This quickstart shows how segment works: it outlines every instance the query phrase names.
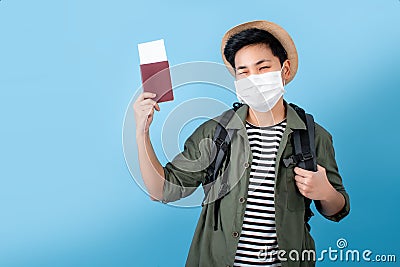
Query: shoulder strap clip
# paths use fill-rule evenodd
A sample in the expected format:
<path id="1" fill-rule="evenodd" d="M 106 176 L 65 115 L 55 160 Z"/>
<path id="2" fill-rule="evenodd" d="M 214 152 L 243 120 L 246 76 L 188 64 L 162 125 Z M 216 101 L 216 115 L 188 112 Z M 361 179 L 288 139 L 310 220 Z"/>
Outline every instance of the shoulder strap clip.
<path id="1" fill-rule="evenodd" d="M 283 159 L 284 164 L 286 168 L 290 166 L 291 164 L 295 164 L 295 165 L 299 162 L 303 162 L 308 160 L 313 159 L 313 156 L 311 152 L 307 152 L 305 153 L 295 154 L 290 156 L 290 157 Z"/>

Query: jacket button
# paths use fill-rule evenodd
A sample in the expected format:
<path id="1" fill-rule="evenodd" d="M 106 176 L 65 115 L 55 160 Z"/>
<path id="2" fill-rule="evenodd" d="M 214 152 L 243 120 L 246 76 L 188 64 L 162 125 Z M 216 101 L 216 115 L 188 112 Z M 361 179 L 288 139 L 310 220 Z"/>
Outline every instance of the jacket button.
<path id="1" fill-rule="evenodd" d="M 235 231 L 232 233 L 233 238 L 234 236 L 236 239 L 239 235 L 239 233 Z"/>
<path id="2" fill-rule="evenodd" d="M 239 200 L 240 203 L 244 203 L 245 202 L 245 198 L 244 197 L 240 197 Z"/>
<path id="3" fill-rule="evenodd" d="M 244 165 L 245 168 L 248 168 L 250 166 L 248 162 L 245 162 Z"/>

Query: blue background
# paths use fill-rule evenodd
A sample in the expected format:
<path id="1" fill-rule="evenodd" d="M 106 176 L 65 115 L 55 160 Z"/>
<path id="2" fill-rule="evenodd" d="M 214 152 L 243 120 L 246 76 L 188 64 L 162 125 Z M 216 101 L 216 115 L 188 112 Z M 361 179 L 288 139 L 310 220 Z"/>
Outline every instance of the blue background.
<path id="1" fill-rule="evenodd" d="M 224 32 L 236 24 L 255 19 L 266 19 L 280 24 L 291 34 L 297 46 L 300 60 L 299 72 L 287 89 L 286 99 L 297 103 L 315 115 L 317 121 L 332 133 L 340 170 L 351 199 L 352 213 L 338 225 L 319 216 L 312 218 L 312 232 L 319 250 L 330 247 L 336 248 L 336 239 L 346 238 L 349 249 L 369 249 L 376 253 L 400 255 L 398 241 L 400 237 L 398 212 L 400 177 L 398 169 L 399 93 L 400 2 L 396 0 L 380 1 L 332 1 L 325 3 L 318 1 L 201 1 L 195 2 L 104 0 L 68 1 L 22 1 L 1 0 L 0 6 L 0 266 L 183 266 L 201 208 L 178 208 L 151 201 L 130 175 L 124 160 L 121 138 L 125 111 L 141 82 L 137 49 L 138 43 L 165 38 L 170 65 L 199 60 L 221 62 L 220 41 Z M 322 266 L 351 264 L 325 261 Z M 155 130 L 163 122 L 156 118 L 152 126 Z M 157 152 L 161 144 L 154 142 Z M 229 104 L 231 98 L 221 99 Z M 173 103 L 163 103 L 164 108 Z"/>

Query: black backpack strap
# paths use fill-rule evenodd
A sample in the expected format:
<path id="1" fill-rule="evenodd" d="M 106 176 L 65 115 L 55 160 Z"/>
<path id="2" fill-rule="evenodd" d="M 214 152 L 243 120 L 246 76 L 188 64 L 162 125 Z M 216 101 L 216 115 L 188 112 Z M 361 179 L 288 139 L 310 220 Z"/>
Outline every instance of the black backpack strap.
<path id="1" fill-rule="evenodd" d="M 244 104 L 235 102 L 232 109 L 228 110 L 221 118 L 219 122 L 216 127 L 213 140 L 214 144 L 212 147 L 211 155 L 215 155 L 213 160 L 207 169 L 207 175 L 205 184 L 203 185 L 205 196 L 203 200 L 203 204 L 206 198 L 211 187 L 209 185 L 217 179 L 218 175 L 221 170 L 222 165 L 225 160 L 229 160 L 230 154 L 230 143 L 234 130 L 232 129 L 226 129 L 227 124 L 228 124 L 237 110 L 239 108 Z M 218 230 L 218 213 L 220 205 L 220 199 L 229 191 L 229 187 L 226 175 L 222 175 L 221 186 L 218 192 L 217 198 L 215 202 L 214 215 L 215 224 L 214 225 L 214 230 Z M 228 164 L 224 165 L 227 166 Z"/>
<path id="2" fill-rule="evenodd" d="M 287 158 L 282 160 L 287 168 L 290 164 L 294 164 L 301 168 L 311 171 L 317 171 L 317 167 L 315 147 L 315 126 L 313 116 L 310 114 L 305 113 L 303 109 L 292 103 L 290 103 L 300 117 L 306 124 L 306 130 L 294 130 L 292 134 L 292 141 L 294 149 L 294 154 Z M 312 201 L 308 198 L 304 197 L 305 205 L 305 215 L 304 219 L 307 225 L 308 230 L 310 230 L 310 226 L 308 222 L 313 215 L 314 215 L 310 207 Z"/>
<path id="3" fill-rule="evenodd" d="M 307 130 L 294 130 L 292 134 L 292 141 L 294 148 L 294 154 L 287 158 L 283 160 L 285 167 L 287 167 L 292 164 L 294 164 L 304 169 L 312 171 L 317 171 L 317 166 L 315 148 L 315 133 L 314 120 L 312 115 L 307 113 L 301 108 L 290 102 L 290 104 L 305 123 Z"/>

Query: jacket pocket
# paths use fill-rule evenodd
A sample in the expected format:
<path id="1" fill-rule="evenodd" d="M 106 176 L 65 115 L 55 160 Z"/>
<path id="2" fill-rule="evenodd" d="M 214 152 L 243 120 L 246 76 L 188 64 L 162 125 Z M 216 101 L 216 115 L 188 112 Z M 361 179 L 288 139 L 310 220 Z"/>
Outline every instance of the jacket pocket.
<path id="1" fill-rule="evenodd" d="M 288 210 L 293 211 L 304 211 L 305 207 L 304 198 L 297 187 L 296 182 L 294 178 L 295 175 L 294 170 L 294 165 L 290 165 L 286 170 L 287 195 L 287 206 Z"/>

